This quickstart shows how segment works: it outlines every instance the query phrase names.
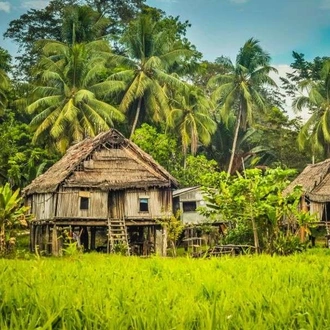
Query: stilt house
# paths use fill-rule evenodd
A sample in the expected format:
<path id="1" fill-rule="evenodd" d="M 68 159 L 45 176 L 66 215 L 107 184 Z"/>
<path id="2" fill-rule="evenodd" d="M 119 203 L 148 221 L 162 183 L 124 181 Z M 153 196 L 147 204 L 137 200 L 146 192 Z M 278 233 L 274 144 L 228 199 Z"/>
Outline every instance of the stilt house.
<path id="1" fill-rule="evenodd" d="M 175 214 L 180 210 L 180 218 L 185 226 L 184 233 L 184 238 L 183 240 L 188 248 L 191 246 L 194 248 L 205 242 L 209 244 L 213 244 L 214 238 L 220 235 L 224 235 L 226 228 L 226 224 L 220 217 L 216 220 L 211 220 L 205 216 L 197 212 L 197 207 L 208 207 L 203 197 L 203 192 L 200 186 L 193 186 L 174 190 L 173 195 L 173 211 Z M 210 234 L 204 234 L 203 240 L 201 237 L 202 234 L 200 229 L 204 224 L 214 228 L 216 230 L 208 232 Z"/>
<path id="2" fill-rule="evenodd" d="M 180 210 L 180 217 L 184 225 L 188 225 L 192 224 L 194 225 L 203 223 L 207 222 L 207 218 L 197 212 L 197 208 L 201 206 L 206 206 L 203 196 L 202 192 L 199 186 L 195 186 L 193 187 L 189 187 L 176 190 L 173 193 L 173 204 L 175 212 Z"/>
<path id="3" fill-rule="evenodd" d="M 110 252 L 120 249 L 125 250 L 129 253 L 144 255 L 154 252 L 161 254 L 166 254 L 166 233 L 159 222 L 172 213 L 172 190 L 177 187 L 177 180 L 136 145 L 127 139 L 114 128 L 93 138 L 87 139 L 70 147 L 65 155 L 45 173 L 38 177 L 23 190 L 26 202 L 35 218 L 31 223 L 30 245 L 32 252 L 37 248 L 50 254 L 60 254 L 64 243 L 69 240 L 74 239 L 87 250 L 94 250 Z"/>
<path id="4" fill-rule="evenodd" d="M 291 182 L 289 186 L 285 189 L 284 193 L 288 193 L 293 191 L 294 187 L 298 185 L 302 186 L 303 192 L 303 197 L 302 195 L 300 206 L 302 210 L 309 210 L 311 214 L 316 214 L 317 218 L 319 222 L 326 222 L 330 221 L 330 158 L 324 161 L 316 164 L 311 164 L 306 167 L 300 175 L 298 175 L 296 179 Z"/>

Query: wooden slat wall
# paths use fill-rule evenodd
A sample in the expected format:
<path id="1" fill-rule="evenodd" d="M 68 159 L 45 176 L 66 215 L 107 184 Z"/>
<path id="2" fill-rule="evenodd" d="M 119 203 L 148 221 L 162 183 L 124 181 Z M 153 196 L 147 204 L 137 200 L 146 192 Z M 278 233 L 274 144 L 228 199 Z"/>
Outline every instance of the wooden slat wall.
<path id="1" fill-rule="evenodd" d="M 46 194 L 35 194 L 33 195 L 32 206 L 32 212 L 35 216 L 37 220 L 49 219 L 54 217 L 54 209 L 55 211 L 54 204 L 54 195 L 50 193 Z"/>
<path id="2" fill-rule="evenodd" d="M 65 189 L 59 193 L 58 200 L 57 216 L 60 217 L 82 217 L 80 218 L 97 217 L 103 218 L 107 217 L 107 204 L 108 196 L 107 192 L 99 191 L 91 191 L 89 201 L 89 210 L 81 210 L 80 207 L 79 189 Z"/>
<path id="3" fill-rule="evenodd" d="M 147 218 L 145 217 L 154 218 L 160 218 L 172 211 L 172 207 L 171 192 L 167 190 L 159 190 L 153 189 L 148 191 L 144 190 L 127 191 L 125 198 L 125 216 L 128 218 L 132 217 L 136 217 Z M 139 212 L 139 199 L 147 196 L 149 197 L 149 213 L 143 212 Z"/>

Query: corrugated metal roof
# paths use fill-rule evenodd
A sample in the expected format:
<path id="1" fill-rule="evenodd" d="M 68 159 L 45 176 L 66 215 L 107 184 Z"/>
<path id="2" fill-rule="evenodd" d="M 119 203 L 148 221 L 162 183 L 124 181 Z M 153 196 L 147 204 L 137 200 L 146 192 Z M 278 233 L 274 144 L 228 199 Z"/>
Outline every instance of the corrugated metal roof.
<path id="1" fill-rule="evenodd" d="M 180 189 L 174 190 L 173 193 L 173 197 L 177 197 L 183 194 L 200 188 L 200 186 L 196 186 L 192 187 L 188 187 Z"/>

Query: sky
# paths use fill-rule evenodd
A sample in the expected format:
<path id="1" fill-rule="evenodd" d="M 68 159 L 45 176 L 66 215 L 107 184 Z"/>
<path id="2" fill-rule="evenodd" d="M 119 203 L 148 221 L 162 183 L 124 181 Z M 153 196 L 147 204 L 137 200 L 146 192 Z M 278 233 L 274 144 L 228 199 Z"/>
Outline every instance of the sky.
<path id="1" fill-rule="evenodd" d="M 234 59 L 240 48 L 246 40 L 253 37 L 260 41 L 261 46 L 270 53 L 274 65 L 290 64 L 292 60 L 292 50 L 306 54 L 306 59 L 311 60 L 317 56 L 330 55 L 330 0 L 147 0 L 147 4 L 162 9 L 168 14 L 180 17 L 182 21 L 188 20 L 192 25 L 187 34 L 188 38 L 203 54 L 205 59 L 213 61 L 216 57 L 224 55 Z"/>
<path id="2" fill-rule="evenodd" d="M 147 0 L 145 4 L 164 10 L 168 15 L 179 16 L 181 21 L 189 20 L 192 27 L 188 28 L 187 37 L 203 55 L 204 59 L 211 61 L 222 55 L 227 56 L 234 60 L 240 48 L 248 39 L 252 37 L 260 41 L 260 45 L 271 55 L 273 65 L 279 70 L 279 74 L 283 75 L 290 70 L 289 66 L 292 61 L 292 51 L 302 52 L 307 60 L 312 60 L 318 56 L 330 56 L 330 0 Z M 44 8 L 49 0 L 9 0 L 0 2 L 0 33 L 3 34 L 7 28 L 10 21 L 17 18 L 31 8 Z M 11 41 L 0 38 L 0 46 L 12 53 L 16 51 Z"/>

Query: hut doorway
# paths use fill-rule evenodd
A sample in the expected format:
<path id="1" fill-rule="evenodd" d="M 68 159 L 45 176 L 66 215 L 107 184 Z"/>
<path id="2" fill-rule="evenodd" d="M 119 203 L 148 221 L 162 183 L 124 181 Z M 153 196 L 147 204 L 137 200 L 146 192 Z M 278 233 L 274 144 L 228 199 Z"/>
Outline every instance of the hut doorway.
<path id="1" fill-rule="evenodd" d="M 125 212 L 124 203 L 124 197 L 125 199 L 124 191 L 109 191 L 108 196 L 108 218 L 111 219 L 123 219 L 124 217 Z"/>

